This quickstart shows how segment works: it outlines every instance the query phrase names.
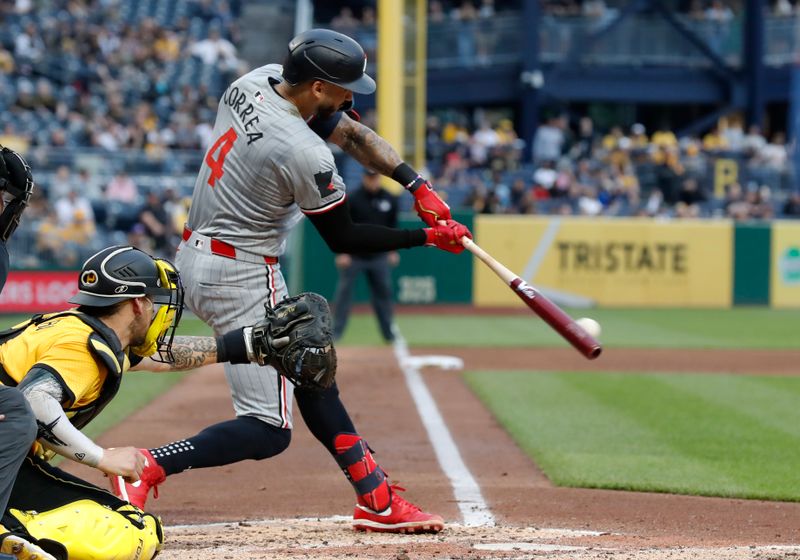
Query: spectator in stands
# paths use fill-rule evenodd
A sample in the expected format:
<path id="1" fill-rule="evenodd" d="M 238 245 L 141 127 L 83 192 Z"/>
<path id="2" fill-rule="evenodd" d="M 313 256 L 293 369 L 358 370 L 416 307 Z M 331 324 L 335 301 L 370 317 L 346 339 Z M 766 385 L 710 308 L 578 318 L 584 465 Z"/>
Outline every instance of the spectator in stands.
<path id="1" fill-rule="evenodd" d="M 691 214 L 700 216 L 700 205 L 707 201 L 707 195 L 700 187 L 697 180 L 692 177 L 688 177 L 683 180 L 678 196 L 678 202 L 686 206 Z"/>
<path id="2" fill-rule="evenodd" d="M 35 23 L 31 21 L 25 25 L 23 31 L 16 36 L 14 52 L 15 56 L 20 63 L 35 63 L 43 58 L 45 51 L 45 45 L 36 27 Z"/>
<path id="3" fill-rule="evenodd" d="M 106 187 L 105 192 L 105 198 L 110 201 L 117 201 L 128 204 L 137 202 L 139 198 L 138 188 L 136 184 L 124 169 L 120 169 L 113 177 Z"/>
<path id="4" fill-rule="evenodd" d="M 732 183 L 725 188 L 726 193 L 723 202 L 723 206 L 726 216 L 735 220 L 744 220 L 749 218 L 750 214 L 750 204 L 745 198 L 744 191 L 739 183 Z"/>
<path id="5" fill-rule="evenodd" d="M 73 246 L 68 246 L 64 240 L 63 229 L 59 224 L 59 219 L 54 209 L 50 209 L 40 223 L 36 233 L 36 239 L 35 250 L 42 263 L 51 266 L 56 266 L 70 268 L 79 266 L 79 255 Z"/>
<path id="6" fill-rule="evenodd" d="M 783 206 L 782 211 L 783 216 L 790 218 L 800 218 L 800 191 L 793 191 L 789 196 L 785 202 Z"/>
<path id="7" fill-rule="evenodd" d="M 705 12 L 705 21 L 711 25 L 708 37 L 709 46 L 718 54 L 722 54 L 724 45 L 730 35 L 731 23 L 734 17 L 734 14 L 730 7 L 722 0 L 712 0 Z"/>
<path id="8" fill-rule="evenodd" d="M 518 177 L 512 183 L 510 191 L 510 201 L 508 211 L 509 213 L 524 214 L 532 214 L 536 212 L 536 205 L 530 187 L 522 177 Z"/>
<path id="9" fill-rule="evenodd" d="M 137 248 L 149 254 L 153 254 L 154 250 L 152 238 L 148 235 L 146 227 L 140 223 L 135 223 L 127 235 L 127 244 Z"/>
<path id="10" fill-rule="evenodd" d="M 478 13 L 475 6 L 471 0 L 463 0 L 458 8 L 455 8 L 452 12 L 452 17 L 457 23 L 457 29 L 456 42 L 458 57 L 461 65 L 465 67 L 471 67 L 476 63 L 478 22 Z"/>
<path id="11" fill-rule="evenodd" d="M 719 124 L 703 137 L 703 149 L 708 152 L 713 152 L 724 151 L 730 148 L 726 135 L 724 133 L 724 124 Z"/>
<path id="12" fill-rule="evenodd" d="M 332 29 L 349 36 L 354 36 L 361 23 L 354 15 L 351 7 L 346 5 L 345 5 L 340 8 L 339 14 L 332 19 L 330 25 Z"/>
<path id="13" fill-rule="evenodd" d="M 373 61 L 376 60 L 377 39 L 376 27 L 377 23 L 375 9 L 371 6 L 364 6 L 362 11 L 361 24 L 354 37 L 363 48 L 369 60 Z"/>
<path id="14" fill-rule="evenodd" d="M 173 240 L 172 238 L 173 230 L 172 221 L 166 211 L 157 191 L 150 191 L 146 197 L 145 203 L 138 215 L 138 222 L 144 225 L 148 236 L 153 240 L 155 254 L 165 256 L 174 254 Z"/>
<path id="15" fill-rule="evenodd" d="M 771 142 L 762 147 L 758 156 L 761 163 L 771 169 L 778 171 L 782 171 L 786 168 L 788 157 L 785 134 L 781 132 L 777 132 L 772 137 Z"/>
<path id="16" fill-rule="evenodd" d="M 649 141 L 646 133 L 646 129 L 644 125 L 640 123 L 636 123 L 631 126 L 630 132 L 631 146 L 633 150 L 638 150 L 645 149 L 649 146 Z"/>
<path id="17" fill-rule="evenodd" d="M 596 188 L 591 186 L 582 186 L 577 202 L 577 207 L 580 214 L 587 216 L 596 216 L 601 214 L 604 206 L 598 198 L 598 192 Z"/>
<path id="18" fill-rule="evenodd" d="M 662 191 L 658 189 L 653 189 L 649 194 L 642 209 L 640 210 L 639 215 L 647 216 L 652 218 L 662 216 L 665 208 Z"/>
<path id="19" fill-rule="evenodd" d="M 685 142 L 684 149 L 684 154 L 682 160 L 683 166 L 685 167 L 687 174 L 697 177 L 703 176 L 706 172 L 708 163 L 706 155 L 700 148 L 700 141 L 696 139 L 689 139 Z"/>
<path id="20" fill-rule="evenodd" d="M 565 141 L 564 127 L 563 120 L 558 117 L 550 117 L 546 123 L 539 126 L 536 131 L 533 142 L 532 153 L 534 163 L 538 165 L 545 161 L 556 162 L 561 156 Z"/>
<path id="21" fill-rule="evenodd" d="M 72 227 L 76 220 L 88 220 L 94 224 L 94 213 L 90 201 L 76 190 L 74 188 L 68 192 L 66 196 L 56 199 L 54 206 L 59 227 L 63 228 Z"/>
<path id="22" fill-rule="evenodd" d="M 239 61 L 236 47 L 229 41 L 221 36 L 220 31 L 213 27 L 209 32 L 209 37 L 195 43 L 189 48 L 192 55 L 197 57 L 206 65 L 210 65 L 215 66 L 225 73 L 235 72 L 238 68 Z"/>
<path id="23" fill-rule="evenodd" d="M 569 151 L 570 158 L 574 160 L 579 160 L 591 157 L 593 153 L 597 136 L 594 130 L 594 123 L 590 117 L 586 116 L 580 118 L 578 126 L 578 132 L 575 141 Z"/>
<path id="24" fill-rule="evenodd" d="M 99 200 L 102 196 L 102 191 L 98 182 L 95 177 L 91 174 L 87 168 L 80 168 L 78 171 L 78 178 L 75 180 L 76 188 L 91 200 Z"/>
<path id="25" fill-rule="evenodd" d="M 669 148 L 678 146 L 678 142 L 674 133 L 666 122 L 662 122 L 661 126 L 654 133 L 651 139 L 651 144 L 660 148 Z"/>
<path id="26" fill-rule="evenodd" d="M 751 188 L 749 188 L 745 198 L 749 206 L 747 218 L 767 220 L 774 218 L 774 210 L 771 201 L 771 191 L 768 186 L 763 185 L 761 186 L 755 185 Z"/>
<path id="27" fill-rule="evenodd" d="M 752 158 L 758 156 L 767 143 L 765 138 L 761 132 L 760 126 L 756 124 L 749 125 L 748 131 L 743 140 L 742 146 L 743 154 L 748 158 Z"/>
<path id="28" fill-rule="evenodd" d="M 84 260 L 84 256 L 88 256 L 93 250 L 96 231 L 96 226 L 93 215 L 88 215 L 81 209 L 76 209 L 69 223 L 63 226 L 60 231 L 63 240 L 68 251 L 77 255 L 80 261 Z"/>
<path id="29" fill-rule="evenodd" d="M 470 158 L 472 164 L 481 167 L 486 166 L 489 160 L 489 153 L 499 142 L 499 137 L 496 131 L 490 125 L 488 121 L 484 119 L 477 130 L 473 134 L 470 139 Z"/>
<path id="30" fill-rule="evenodd" d="M 477 64 L 485 66 L 489 65 L 491 61 L 490 57 L 494 49 L 498 38 L 494 23 L 495 9 L 495 5 L 494 0 L 480 0 L 480 6 L 477 10 L 476 44 L 477 58 Z"/>
<path id="31" fill-rule="evenodd" d="M 55 175 L 51 181 L 47 190 L 51 199 L 58 200 L 67 197 L 70 193 L 79 189 L 77 184 L 72 177 L 70 168 L 64 164 L 58 167 Z"/>
<path id="32" fill-rule="evenodd" d="M 156 31 L 156 35 L 153 47 L 154 53 L 161 62 L 175 62 L 180 56 L 181 43 L 175 33 L 170 30 L 164 28 L 160 28 Z"/>

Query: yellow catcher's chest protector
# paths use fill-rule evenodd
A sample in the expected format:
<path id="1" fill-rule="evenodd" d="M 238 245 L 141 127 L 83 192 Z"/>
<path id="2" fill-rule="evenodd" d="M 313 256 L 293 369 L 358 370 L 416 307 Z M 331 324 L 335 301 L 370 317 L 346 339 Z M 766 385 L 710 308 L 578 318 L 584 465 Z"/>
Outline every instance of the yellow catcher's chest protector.
<path id="1" fill-rule="evenodd" d="M 73 502 L 52 510 L 43 512 L 27 512 L 11 509 L 10 513 L 19 521 L 34 538 L 45 538 L 54 540 L 62 544 L 67 549 L 69 560 L 149 560 L 155 557 L 161 548 L 163 537 L 161 523 L 155 516 L 143 512 L 134 506 L 127 504 L 115 510 L 87 499 Z"/>

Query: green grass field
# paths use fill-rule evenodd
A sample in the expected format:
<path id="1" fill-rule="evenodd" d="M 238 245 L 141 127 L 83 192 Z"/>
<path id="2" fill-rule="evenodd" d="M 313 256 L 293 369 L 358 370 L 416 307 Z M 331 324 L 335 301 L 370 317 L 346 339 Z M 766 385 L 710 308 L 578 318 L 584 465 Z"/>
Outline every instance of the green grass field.
<path id="1" fill-rule="evenodd" d="M 514 371 L 494 372 L 467 372 L 467 382 L 518 443 L 557 485 L 800 501 L 800 378 L 712 374 L 592 373 Z M 618 310 L 569 310 L 572 317 L 591 316 L 603 325 L 602 341 L 609 348 L 800 349 L 800 315 L 795 311 L 777 311 L 761 308 L 739 308 L 728 310 Z M 568 346 L 541 321 L 526 315 L 503 316 L 401 315 L 396 319 L 411 348 L 470 345 L 488 348 Z M 381 344 L 372 315 L 355 316 L 342 342 L 356 344 Z"/>
<path id="2" fill-rule="evenodd" d="M 560 485 L 800 501 L 800 377 L 772 377 L 713 374 L 593 373 L 524 371 L 466 372 L 466 380 L 524 450 L 533 457 L 553 482 Z M 588 315 L 603 324 L 602 340 L 608 348 L 715 348 L 800 349 L 799 313 L 748 307 L 729 310 L 569 310 L 573 317 Z M 411 349 L 438 346 L 478 346 L 487 348 L 567 346 L 541 321 L 527 315 L 399 315 L 396 320 Z M 93 438 L 180 380 L 181 374 L 128 373 L 119 395 L 89 427 L 88 432 Z M 340 345 L 383 345 L 373 315 L 354 315 Z M 181 334 L 207 334 L 211 332 L 199 320 L 188 317 L 182 323 Z M 23 318 L 3 317 L 0 324 L 11 325 Z"/>
<path id="3" fill-rule="evenodd" d="M 484 372 L 468 372 L 467 382 L 501 422 L 524 451 L 530 455 L 556 485 L 800 501 L 800 378 L 686 374 L 534 372 Z"/>

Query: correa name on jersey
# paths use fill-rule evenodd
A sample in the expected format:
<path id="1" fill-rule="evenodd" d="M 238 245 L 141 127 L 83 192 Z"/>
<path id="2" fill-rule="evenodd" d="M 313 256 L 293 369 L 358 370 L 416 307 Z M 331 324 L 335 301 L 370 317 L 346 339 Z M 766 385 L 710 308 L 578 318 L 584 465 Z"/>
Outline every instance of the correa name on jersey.
<path id="1" fill-rule="evenodd" d="M 248 119 L 255 111 L 255 105 L 251 102 L 247 102 L 247 95 L 235 85 L 227 90 L 223 98 L 223 102 L 238 116 L 241 121 L 248 138 L 248 146 L 263 137 L 263 133 L 257 131 L 251 132 L 250 129 L 255 127 L 259 120 L 259 116 L 255 115 Z"/>

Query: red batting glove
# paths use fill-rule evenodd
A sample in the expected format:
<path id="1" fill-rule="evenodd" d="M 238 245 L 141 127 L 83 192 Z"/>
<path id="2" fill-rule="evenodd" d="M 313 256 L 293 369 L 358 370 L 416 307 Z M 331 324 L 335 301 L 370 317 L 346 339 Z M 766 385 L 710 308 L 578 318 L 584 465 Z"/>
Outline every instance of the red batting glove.
<path id="1" fill-rule="evenodd" d="M 461 253 L 465 249 L 461 241 L 462 237 L 473 238 L 471 233 L 467 227 L 453 220 L 447 220 L 445 224 L 436 223 L 433 227 L 424 229 L 426 236 L 426 246 L 435 246 L 440 249 L 457 254 Z"/>
<path id="2" fill-rule="evenodd" d="M 423 222 L 430 227 L 434 227 L 437 222 L 452 220 L 450 208 L 439 196 L 433 189 L 430 183 L 419 176 L 415 182 L 419 181 L 420 185 L 411 192 L 415 199 L 414 208 Z"/>

